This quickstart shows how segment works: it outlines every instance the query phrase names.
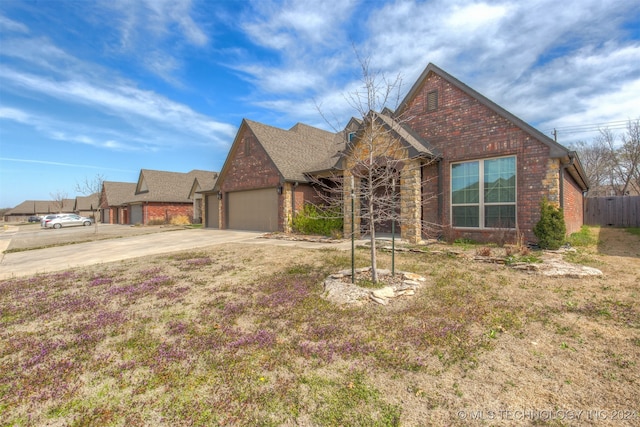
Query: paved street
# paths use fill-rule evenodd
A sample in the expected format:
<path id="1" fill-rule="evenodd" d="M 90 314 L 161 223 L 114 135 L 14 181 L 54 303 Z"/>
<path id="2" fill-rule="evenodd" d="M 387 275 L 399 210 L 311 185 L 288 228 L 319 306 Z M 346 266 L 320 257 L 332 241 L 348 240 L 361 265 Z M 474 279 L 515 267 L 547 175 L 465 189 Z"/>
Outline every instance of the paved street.
<path id="1" fill-rule="evenodd" d="M 165 232 L 102 240 L 41 249 L 28 250 L 0 255 L 0 280 L 12 277 L 51 272 L 76 267 L 122 260 L 132 258 L 230 243 L 241 243 L 277 246 L 295 246 L 312 248 L 329 247 L 346 249 L 350 247 L 350 242 L 334 244 L 279 240 L 260 238 L 265 233 L 244 231 L 204 229 L 191 229 Z M 0 251 L 5 250 L 12 238 L 16 238 L 19 232 L 17 227 L 10 226 L 0 233 Z"/>

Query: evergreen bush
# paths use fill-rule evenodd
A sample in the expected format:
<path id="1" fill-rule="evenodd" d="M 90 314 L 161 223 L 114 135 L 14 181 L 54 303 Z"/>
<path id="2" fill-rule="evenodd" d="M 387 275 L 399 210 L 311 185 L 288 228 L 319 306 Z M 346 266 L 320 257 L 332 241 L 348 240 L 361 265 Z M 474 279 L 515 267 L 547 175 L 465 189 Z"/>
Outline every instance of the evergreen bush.
<path id="1" fill-rule="evenodd" d="M 539 221 L 534 227 L 533 231 L 539 241 L 539 246 L 543 249 L 557 250 L 565 243 L 566 235 L 566 226 L 564 220 L 563 210 L 554 206 L 545 198 L 541 203 L 541 216 Z"/>
<path id="2" fill-rule="evenodd" d="M 320 209 L 311 204 L 305 204 L 303 210 L 294 217 L 292 221 L 292 227 L 294 231 L 304 234 L 311 234 L 329 236 L 333 235 L 337 231 L 342 231 L 343 225 L 343 219 L 341 210 L 337 208 Z"/>

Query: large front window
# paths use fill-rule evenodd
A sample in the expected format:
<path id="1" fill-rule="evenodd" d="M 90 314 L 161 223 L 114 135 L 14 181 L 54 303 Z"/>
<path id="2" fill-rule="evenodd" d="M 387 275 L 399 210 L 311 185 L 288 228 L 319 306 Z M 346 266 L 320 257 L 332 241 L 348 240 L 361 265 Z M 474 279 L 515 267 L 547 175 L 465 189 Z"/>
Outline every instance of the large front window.
<path id="1" fill-rule="evenodd" d="M 451 169 L 451 209 L 452 223 L 454 227 L 487 228 L 515 228 L 516 210 L 516 157 L 505 157 L 452 164 Z"/>

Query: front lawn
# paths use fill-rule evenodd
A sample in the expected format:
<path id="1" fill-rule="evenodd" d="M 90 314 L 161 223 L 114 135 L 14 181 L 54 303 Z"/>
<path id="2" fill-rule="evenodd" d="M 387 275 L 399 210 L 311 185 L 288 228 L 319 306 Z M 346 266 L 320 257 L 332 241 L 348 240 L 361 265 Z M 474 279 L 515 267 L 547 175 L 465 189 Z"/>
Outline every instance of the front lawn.
<path id="1" fill-rule="evenodd" d="M 497 264 L 481 263 L 435 251 L 396 254 L 397 268 L 426 276 L 427 282 L 414 296 L 398 298 L 386 306 L 368 303 L 355 307 L 339 307 L 321 298 L 326 275 L 351 266 L 348 252 L 253 245 L 231 245 L 2 281 L 0 290 L 0 425 L 167 425 L 336 425 L 352 426 L 503 424 L 515 420 L 514 411 L 530 411 L 521 424 L 556 425 L 623 425 L 638 421 L 640 406 L 640 311 L 638 300 L 640 281 L 640 257 L 622 258 L 596 252 L 602 236 L 580 250 L 598 262 L 604 277 L 580 279 L 544 278 Z M 558 418 L 561 411 L 584 411 L 578 422 Z M 588 410 L 607 411 L 608 420 L 587 419 Z M 358 249 L 357 266 L 366 266 L 368 252 Z M 614 423 L 610 415 L 621 410 L 627 419 Z M 388 266 L 389 254 L 380 254 L 382 266 Z"/>

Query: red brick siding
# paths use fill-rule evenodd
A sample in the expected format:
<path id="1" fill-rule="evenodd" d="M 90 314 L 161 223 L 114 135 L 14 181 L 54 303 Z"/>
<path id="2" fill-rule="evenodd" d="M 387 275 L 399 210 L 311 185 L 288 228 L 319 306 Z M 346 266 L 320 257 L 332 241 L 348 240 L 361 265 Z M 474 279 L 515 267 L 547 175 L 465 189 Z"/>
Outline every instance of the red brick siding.
<path id="1" fill-rule="evenodd" d="M 128 218 L 127 214 L 128 212 L 126 208 L 116 207 L 109 207 L 109 224 L 128 224 Z"/>
<path id="2" fill-rule="evenodd" d="M 246 126 L 238 138 L 238 142 L 231 153 L 233 157 L 228 161 L 229 167 L 225 174 L 221 187 L 222 192 L 238 191 L 271 187 L 277 187 L 280 182 L 280 175 L 275 166 L 253 134 Z M 245 153 L 245 141 L 248 141 L 249 153 Z"/>
<path id="3" fill-rule="evenodd" d="M 258 142 L 254 134 L 245 126 L 241 130 L 236 143 L 230 152 L 231 158 L 227 161 L 229 165 L 222 182 L 220 188 L 223 193 L 238 191 L 274 187 L 280 185 L 280 174 L 264 149 Z M 278 216 L 279 230 L 284 231 L 283 201 L 280 195 L 278 205 Z M 227 222 L 225 206 L 221 210 L 221 224 L 226 227 Z M 226 202 L 227 198 L 223 196 L 222 203 Z"/>
<path id="4" fill-rule="evenodd" d="M 542 198 L 548 192 L 542 186 L 542 181 L 546 177 L 549 147 L 533 138 L 514 124 L 502 117 L 435 74 L 430 74 L 426 79 L 421 89 L 406 108 L 405 117 L 409 117 L 408 125 L 438 150 L 443 156 L 441 167 L 442 180 L 441 215 L 439 222 L 446 226 L 450 223 L 450 164 L 454 162 L 515 155 L 517 159 L 517 216 L 518 226 L 528 240 L 535 239 L 532 229 L 539 217 L 539 204 Z M 494 238 L 495 230 L 455 230 L 461 235 L 478 241 L 487 241 Z M 438 211 L 434 204 L 434 194 L 427 194 L 424 206 L 424 219 L 432 218 Z M 438 90 L 438 109 L 431 112 L 425 111 L 426 93 Z M 428 167 L 423 171 L 426 176 L 433 176 L 436 168 Z M 428 191 L 433 192 L 434 188 L 429 186 Z"/>
<path id="5" fill-rule="evenodd" d="M 295 205 L 293 208 L 295 213 L 300 212 L 303 208 L 305 203 L 313 203 L 317 204 L 322 201 L 318 198 L 316 190 L 308 184 L 300 184 L 295 188 L 294 195 Z"/>
<path id="6" fill-rule="evenodd" d="M 142 205 L 143 213 L 143 222 L 145 225 L 154 220 L 162 221 L 168 223 L 170 222 L 172 218 L 179 216 L 187 216 L 191 221 L 193 218 L 193 204 L 191 203 L 185 204 L 171 203 L 149 202 Z"/>
<path id="7" fill-rule="evenodd" d="M 569 174 L 564 171 L 564 185 L 563 189 L 564 195 L 563 197 L 564 201 L 563 211 L 568 235 L 569 234 L 579 231 L 584 222 L 584 212 L 582 191 Z"/>

